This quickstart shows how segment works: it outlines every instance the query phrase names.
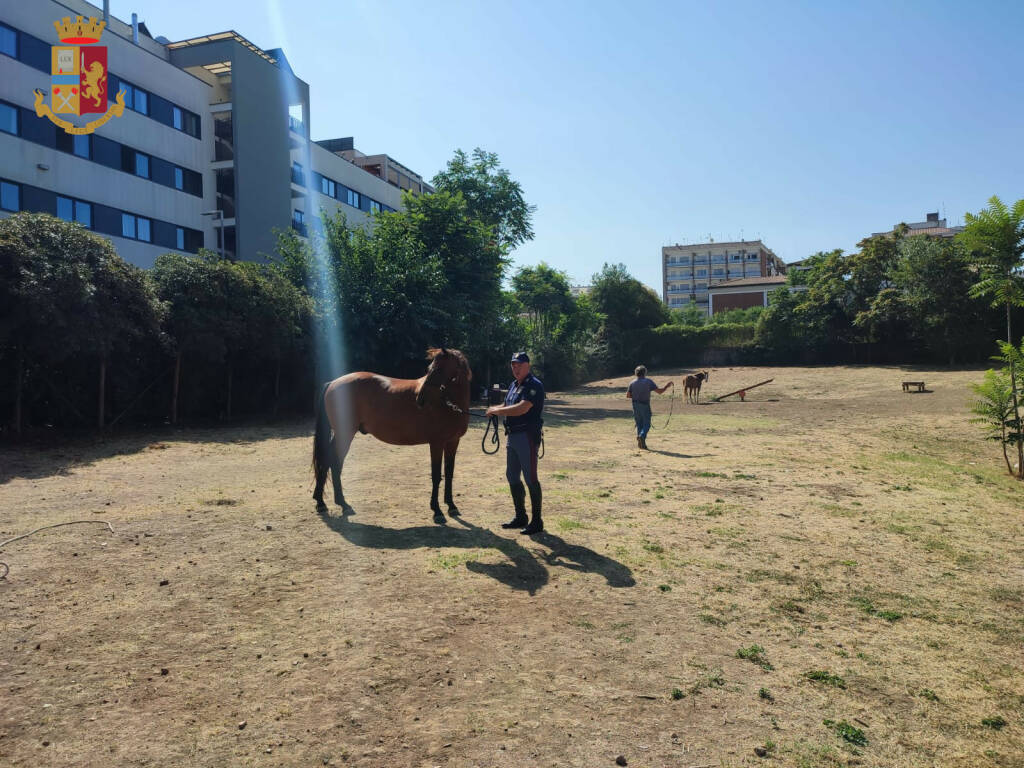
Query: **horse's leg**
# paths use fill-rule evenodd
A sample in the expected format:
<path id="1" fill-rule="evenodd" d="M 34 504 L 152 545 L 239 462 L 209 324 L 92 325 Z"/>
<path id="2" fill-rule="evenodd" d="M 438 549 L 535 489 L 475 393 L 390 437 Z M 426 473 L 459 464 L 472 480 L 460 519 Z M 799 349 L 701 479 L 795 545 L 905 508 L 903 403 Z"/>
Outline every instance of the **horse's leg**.
<path id="1" fill-rule="evenodd" d="M 444 500 L 447 506 L 449 515 L 454 516 L 459 516 L 459 511 L 453 500 L 452 485 L 454 474 L 455 457 L 459 442 L 459 437 L 444 445 Z"/>
<path id="2" fill-rule="evenodd" d="M 342 488 L 341 477 L 344 461 L 350 448 L 354 433 L 346 430 L 340 434 L 336 432 L 332 442 L 333 449 L 331 456 L 331 463 L 330 467 L 335 503 L 342 508 L 344 512 L 349 514 L 354 513 L 353 509 L 345 500 Z"/>
<path id="3" fill-rule="evenodd" d="M 434 514 L 433 518 L 435 523 L 444 524 L 446 519 L 440 508 L 438 501 L 438 493 L 441 477 L 441 464 L 444 447 L 444 443 L 434 443 L 430 443 L 431 473 L 432 489 L 430 507 Z"/>

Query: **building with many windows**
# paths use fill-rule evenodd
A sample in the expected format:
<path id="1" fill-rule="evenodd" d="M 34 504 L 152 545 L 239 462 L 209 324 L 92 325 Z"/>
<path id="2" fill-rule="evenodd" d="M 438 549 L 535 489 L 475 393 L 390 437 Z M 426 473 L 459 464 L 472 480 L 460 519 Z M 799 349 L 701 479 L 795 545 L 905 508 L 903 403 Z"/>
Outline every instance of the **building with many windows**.
<path id="1" fill-rule="evenodd" d="M 759 240 L 747 241 L 666 246 L 662 248 L 663 276 L 663 299 L 670 309 L 682 308 L 692 303 L 709 313 L 709 288 L 716 283 L 743 278 L 760 278 L 785 274 L 785 263 Z"/>
<path id="2" fill-rule="evenodd" d="M 143 23 L 120 21 L 83 0 L 40 0 L 0 5 L 0 216 L 19 210 L 44 211 L 74 221 L 110 238 L 121 255 L 132 263 L 149 268 L 159 254 L 169 251 L 192 253 L 204 246 L 236 259 L 260 260 L 275 250 L 276 231 L 292 227 L 305 237 L 320 212 L 343 213 L 351 223 L 363 223 L 373 212 L 399 209 L 403 190 L 418 194 L 433 191 L 420 177 L 387 155 L 368 156 L 355 151 L 352 138 L 310 142 L 309 87 L 293 73 L 281 49 L 262 50 L 233 30 L 174 42 L 152 37 Z M 123 91 L 126 110 L 89 134 L 72 136 L 32 109 L 37 89 L 50 101 L 52 46 L 59 44 L 54 22 L 79 16 L 107 21 L 99 45 L 107 47 L 108 104 Z"/>

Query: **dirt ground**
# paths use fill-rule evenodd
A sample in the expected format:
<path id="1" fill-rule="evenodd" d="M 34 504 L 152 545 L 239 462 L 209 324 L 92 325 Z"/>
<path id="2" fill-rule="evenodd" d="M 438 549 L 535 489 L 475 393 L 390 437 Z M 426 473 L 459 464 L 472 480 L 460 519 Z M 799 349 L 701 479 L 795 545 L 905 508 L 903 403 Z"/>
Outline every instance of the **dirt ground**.
<path id="1" fill-rule="evenodd" d="M 858 368 L 713 368 L 704 398 L 774 377 L 740 402 L 684 404 L 679 371 L 654 371 L 658 384 L 674 377 L 678 395 L 655 396 L 651 452 L 637 451 L 623 377 L 550 396 L 546 410 L 546 456 L 540 461 L 548 532 L 531 538 L 499 528 L 512 515 L 502 456 L 481 453 L 482 423 L 474 421 L 459 453 L 455 485 L 462 517 L 442 527 L 431 522 L 427 447 L 398 448 L 358 435 L 345 468 L 345 493 L 357 514 L 319 516 L 310 497 L 311 421 L 282 426 L 183 431 L 70 445 L 63 450 L 0 449 L 0 541 L 50 523 L 82 519 L 111 522 L 46 530 L 3 548 L 11 572 L 0 584 L 0 766 L 615 766 L 620 755 L 632 766 L 1024 766 L 1024 487 L 1007 476 L 998 448 L 969 420 L 967 387 L 981 372 Z M 925 379 L 929 392 L 904 394 L 904 379 Z"/>

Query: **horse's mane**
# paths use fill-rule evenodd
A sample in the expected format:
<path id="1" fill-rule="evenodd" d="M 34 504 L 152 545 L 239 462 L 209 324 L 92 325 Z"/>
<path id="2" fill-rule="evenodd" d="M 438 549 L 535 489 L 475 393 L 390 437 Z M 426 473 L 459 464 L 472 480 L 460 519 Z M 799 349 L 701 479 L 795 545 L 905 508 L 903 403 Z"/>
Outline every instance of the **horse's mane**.
<path id="1" fill-rule="evenodd" d="M 426 359 L 432 364 L 437 357 L 443 353 L 454 357 L 460 367 L 468 376 L 472 376 L 468 360 L 464 354 L 459 350 L 450 348 L 427 348 Z"/>

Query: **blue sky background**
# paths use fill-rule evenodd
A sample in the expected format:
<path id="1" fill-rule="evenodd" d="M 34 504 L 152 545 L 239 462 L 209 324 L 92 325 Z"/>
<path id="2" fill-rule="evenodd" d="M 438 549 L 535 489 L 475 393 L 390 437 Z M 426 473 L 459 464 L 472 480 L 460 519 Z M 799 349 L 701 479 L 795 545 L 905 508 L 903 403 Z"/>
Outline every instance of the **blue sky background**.
<path id="1" fill-rule="evenodd" d="M 536 239 L 513 254 L 517 265 L 546 261 L 582 284 L 605 262 L 620 262 L 661 293 L 660 248 L 667 243 L 760 238 L 787 262 L 833 247 L 850 251 L 864 235 L 943 209 L 953 225 L 997 193 L 1007 202 L 1024 196 L 1023 2 L 642 2 L 630 5 L 590 0 L 547 2 L 242 0 L 112 3 L 112 14 L 126 20 L 136 10 L 153 34 L 177 40 L 232 28 L 262 48 L 283 47 L 296 74 L 310 84 L 313 139 L 355 136 L 356 147 L 369 154 L 385 152 L 429 179 L 458 148 L 494 150 L 535 206 Z"/>

